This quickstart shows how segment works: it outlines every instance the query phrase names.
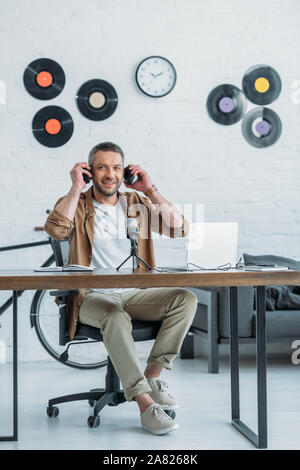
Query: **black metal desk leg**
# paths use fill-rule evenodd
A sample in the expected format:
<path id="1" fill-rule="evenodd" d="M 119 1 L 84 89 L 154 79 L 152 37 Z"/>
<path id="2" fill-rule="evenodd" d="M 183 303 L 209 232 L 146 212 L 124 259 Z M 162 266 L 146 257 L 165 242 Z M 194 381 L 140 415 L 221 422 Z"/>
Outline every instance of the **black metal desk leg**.
<path id="1" fill-rule="evenodd" d="M 257 434 L 248 427 L 240 418 L 239 391 L 239 370 L 238 347 L 238 320 L 237 297 L 237 287 L 230 287 L 230 330 L 231 380 L 232 419 L 233 426 L 237 429 L 258 448 L 267 448 L 267 406 L 266 383 L 266 341 L 265 318 L 265 286 L 258 286 L 256 303 L 257 307 L 256 330 L 256 341 L 257 379 L 257 394 L 258 416 L 258 432 Z"/>
<path id="2" fill-rule="evenodd" d="M 257 341 L 256 345 L 257 351 L 257 386 L 258 420 L 258 447 L 263 448 L 267 448 L 267 392 L 266 375 L 267 371 L 266 350 L 266 338 L 265 315 L 265 286 L 257 286 L 257 296 L 256 300 L 257 310 L 256 333 Z"/>
<path id="3" fill-rule="evenodd" d="M 18 377 L 18 372 L 17 368 L 18 362 L 18 358 L 17 353 L 18 355 L 17 328 L 17 291 L 13 291 L 13 436 L 0 436 L 0 441 L 18 441 L 18 385 L 17 381 Z"/>
<path id="4" fill-rule="evenodd" d="M 239 389 L 239 354 L 238 331 L 238 319 L 237 296 L 237 287 L 230 287 L 230 331 L 231 371 L 231 398 L 232 420 L 240 418 L 240 412 Z"/>
<path id="5" fill-rule="evenodd" d="M 13 291 L 13 439 L 18 441 L 18 340 L 17 319 L 17 291 Z"/>

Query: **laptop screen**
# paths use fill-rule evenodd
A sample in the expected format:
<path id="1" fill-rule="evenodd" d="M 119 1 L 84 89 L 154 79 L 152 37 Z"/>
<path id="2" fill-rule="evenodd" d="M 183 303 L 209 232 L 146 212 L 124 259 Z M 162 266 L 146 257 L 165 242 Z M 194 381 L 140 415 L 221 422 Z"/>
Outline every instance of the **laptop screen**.
<path id="1" fill-rule="evenodd" d="M 187 243 L 188 250 L 187 255 L 187 263 L 193 263 L 207 269 L 215 269 L 219 266 L 230 263 L 233 268 L 236 264 L 237 260 L 238 228 L 238 223 L 217 223 L 203 222 L 201 223 L 191 223 Z M 193 265 L 189 267 L 193 270 Z"/>

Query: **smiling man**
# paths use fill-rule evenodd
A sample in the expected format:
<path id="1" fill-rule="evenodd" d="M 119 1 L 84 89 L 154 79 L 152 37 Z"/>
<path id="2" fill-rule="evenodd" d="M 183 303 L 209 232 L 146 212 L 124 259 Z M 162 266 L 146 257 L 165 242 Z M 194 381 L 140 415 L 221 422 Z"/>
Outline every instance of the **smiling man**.
<path id="1" fill-rule="evenodd" d="M 135 400 L 139 406 L 141 423 L 143 428 L 155 434 L 164 434 L 179 428 L 178 424 L 164 411 L 178 408 L 178 402 L 168 390 L 168 384 L 159 378 L 163 368 L 171 370 L 173 360 L 177 355 L 192 322 L 197 308 L 197 298 L 190 290 L 182 288 L 147 288 L 141 289 L 116 287 L 109 289 L 80 289 L 80 293 L 68 300 L 69 330 L 70 339 L 74 337 L 78 319 L 82 323 L 100 328 L 107 351 L 120 378 L 127 401 Z M 182 215 L 174 206 L 161 195 L 156 186 L 151 183 L 150 175 L 138 165 L 129 164 L 130 172 L 138 178 L 133 184 L 124 186 L 135 190 L 123 193 L 119 192 L 124 176 L 124 154 L 119 146 L 110 142 L 105 142 L 92 147 L 87 162 L 76 163 L 71 171 L 72 186 L 68 194 L 57 201 L 45 224 L 45 229 L 50 236 L 59 240 L 69 239 L 69 258 L 67 262 L 100 268 L 116 268 L 130 252 L 130 243 L 127 237 L 127 217 L 135 217 L 139 226 L 138 255 L 151 266 L 155 266 L 152 238 L 152 231 L 172 237 L 184 237 L 187 233 L 187 224 Z M 131 333 L 131 319 L 156 321 L 161 320 L 162 324 L 150 353 L 144 373 L 142 371 Z M 86 192 L 82 192 L 86 185 L 83 174 L 92 178 L 93 185 Z M 144 193 L 145 197 L 140 195 L 138 191 Z"/>
<path id="2" fill-rule="evenodd" d="M 104 151 L 98 150 L 95 158 L 91 157 L 91 164 L 90 169 L 92 166 L 94 192 L 95 196 L 98 192 L 101 200 L 103 200 L 102 196 L 110 198 L 115 195 L 115 197 L 108 203 L 116 204 L 118 197 L 116 194 L 122 183 L 123 177 L 123 170 L 124 166 L 123 162 L 123 158 L 120 153 L 117 153 L 110 150 Z"/>

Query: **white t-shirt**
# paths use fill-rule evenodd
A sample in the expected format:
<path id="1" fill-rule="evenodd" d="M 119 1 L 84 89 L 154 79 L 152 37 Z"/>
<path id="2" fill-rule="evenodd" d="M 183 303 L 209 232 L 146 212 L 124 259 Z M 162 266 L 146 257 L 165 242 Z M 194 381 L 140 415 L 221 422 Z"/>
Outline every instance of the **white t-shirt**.
<path id="1" fill-rule="evenodd" d="M 101 268 L 117 268 L 130 254 L 131 245 L 130 241 L 127 237 L 127 227 L 125 215 L 119 200 L 115 206 L 102 204 L 93 199 L 95 211 L 94 222 L 94 241 L 92 249 L 92 254 L 91 265 L 94 269 Z M 133 289 L 131 288 L 114 288 L 104 289 L 99 288 L 91 290 L 98 292 L 109 293 L 120 293 Z M 132 258 L 121 267 L 123 268 L 132 267 Z"/>

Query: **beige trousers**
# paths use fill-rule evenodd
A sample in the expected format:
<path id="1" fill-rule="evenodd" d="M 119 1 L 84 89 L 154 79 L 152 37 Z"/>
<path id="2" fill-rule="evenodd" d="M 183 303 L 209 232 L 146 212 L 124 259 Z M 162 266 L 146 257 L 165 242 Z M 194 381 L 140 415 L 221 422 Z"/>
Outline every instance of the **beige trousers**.
<path id="1" fill-rule="evenodd" d="M 119 294 L 105 294 L 88 290 L 80 309 L 79 322 L 100 328 L 103 337 L 103 341 L 114 367 L 120 378 L 126 400 L 130 401 L 137 395 L 152 391 L 142 371 L 133 339 L 131 334 L 132 328 L 131 320 L 161 320 L 162 324 L 147 361 L 148 364 L 158 364 L 167 369 L 172 369 L 172 362 L 180 350 L 183 341 L 192 323 L 197 307 L 197 299 L 192 291 L 182 288 L 146 288 L 142 289 L 132 289 Z"/>

